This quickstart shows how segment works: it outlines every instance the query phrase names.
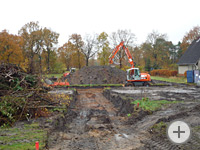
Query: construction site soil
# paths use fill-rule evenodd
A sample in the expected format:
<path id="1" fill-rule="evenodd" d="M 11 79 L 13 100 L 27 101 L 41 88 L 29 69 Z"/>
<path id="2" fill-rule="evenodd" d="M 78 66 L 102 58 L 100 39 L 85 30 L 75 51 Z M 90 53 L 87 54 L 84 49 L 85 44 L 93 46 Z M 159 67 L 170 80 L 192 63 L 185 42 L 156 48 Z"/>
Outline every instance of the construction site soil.
<path id="1" fill-rule="evenodd" d="M 123 71 L 119 69 L 108 66 L 90 66 L 88 67 L 84 67 L 74 73 L 70 74 L 67 78 L 70 84 L 70 85 L 75 84 L 121 84 L 125 82 L 126 78 L 126 72 Z"/>
<path id="2" fill-rule="evenodd" d="M 47 146 L 40 149 L 61 150 L 131 150 L 193 150 L 200 149 L 200 88 L 192 86 L 183 85 L 167 86 L 153 87 L 131 87 L 109 88 L 96 88 L 78 89 L 75 91 L 71 89 L 61 88 L 56 88 L 48 92 L 54 100 L 63 104 L 70 101 L 70 104 L 65 111 L 56 113 L 46 118 L 40 118 L 33 120 L 17 123 L 16 126 L 18 129 L 23 131 L 22 125 L 27 123 L 38 122 L 40 123 L 41 128 L 48 131 L 46 145 Z M 166 134 L 166 129 L 170 122 L 178 119 L 187 122 L 190 126 L 192 130 L 192 134 L 191 138 L 186 144 L 176 145 L 169 141 Z M 159 109 L 155 111 L 145 111 L 140 109 L 136 110 L 133 108 L 136 106 L 130 103 L 133 101 L 144 97 L 148 97 L 150 101 L 153 100 L 159 101 L 161 100 L 176 101 L 180 102 L 167 105 L 164 105 Z M 11 143 L 0 143 L 0 150 L 1 148 L 1 144 L 13 144 Z M 6 132 L 0 133 L 0 135 L 5 136 Z M 73 99 L 68 99 L 69 95 Z M 24 142 L 19 140 L 18 140 L 15 142 Z M 27 139 L 26 142 L 32 142 Z M 131 113 L 131 116 L 126 115 Z M 66 102 L 63 99 L 66 98 Z"/>
<path id="3" fill-rule="evenodd" d="M 180 149 L 187 150 L 187 149 L 194 150 L 200 149 L 200 88 L 184 85 L 175 85 L 169 86 L 153 87 L 131 87 L 109 88 L 104 89 L 100 88 L 78 89 L 75 97 L 69 107 L 67 112 L 55 119 L 51 125 L 51 129 L 48 133 L 47 148 L 53 150 L 130 150 L 176 150 Z M 186 144 L 176 145 L 169 141 L 166 134 L 166 129 L 170 122 L 177 119 L 182 120 L 188 123 L 192 129 L 192 134 L 191 138 Z M 166 105 L 155 111 L 134 110 L 134 106 L 131 102 L 138 99 L 142 99 L 143 97 L 147 97 L 151 100 L 157 100 L 180 101 L 177 103 Z M 56 89 L 56 93 L 62 93 L 63 89 Z M 131 116 L 127 116 L 127 114 L 131 114 Z"/>
<path id="4" fill-rule="evenodd" d="M 47 93 L 53 104 L 47 107 L 56 109 L 52 113 L 45 117 L 41 117 L 38 119 L 25 121 L 29 123 L 36 121 L 38 121 L 42 129 L 47 130 L 46 146 L 41 149 L 58 150 L 181 150 L 196 150 L 200 149 L 200 88 L 185 84 L 171 83 L 158 81 L 154 81 L 155 85 L 148 87 L 134 87 L 90 88 L 78 88 L 74 89 L 66 88 L 53 88 Z M 126 72 L 108 66 L 94 67 L 85 67 L 72 74 L 67 77 L 70 84 L 113 84 L 123 83 L 126 79 Z M 170 122 L 178 119 L 186 122 L 190 125 L 192 132 L 192 136 L 188 142 L 180 145 L 173 144 L 167 137 L 166 130 Z M 136 100 L 140 100 L 147 97 L 150 101 L 154 100 L 158 101 L 162 100 L 173 101 L 177 102 L 166 105 L 163 105 L 155 111 L 144 110 L 135 106 L 132 102 Z M 0 150 L 2 145 L 11 145 L 11 142 L 4 143 L 0 140 Z M 11 136 L 4 131 L 0 136 Z M 15 125 L 20 127 L 23 122 L 20 122 Z M 58 106 L 53 105 L 54 101 Z M 17 138 L 15 142 L 20 142 Z M 24 142 L 30 142 L 28 139 Z M 20 130 L 24 130 L 22 127 Z"/>

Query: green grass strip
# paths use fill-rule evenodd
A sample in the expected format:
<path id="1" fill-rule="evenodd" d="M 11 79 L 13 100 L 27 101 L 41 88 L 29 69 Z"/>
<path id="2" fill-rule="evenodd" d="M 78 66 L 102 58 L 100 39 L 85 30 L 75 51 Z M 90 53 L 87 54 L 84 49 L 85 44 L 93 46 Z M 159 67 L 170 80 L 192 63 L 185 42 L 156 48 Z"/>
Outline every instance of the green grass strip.
<path id="1" fill-rule="evenodd" d="M 46 74 L 45 76 L 48 78 L 54 77 L 53 76 L 57 78 L 60 78 L 64 75 L 62 74 Z"/>
<path id="2" fill-rule="evenodd" d="M 142 98 L 142 100 L 136 100 L 130 103 L 133 104 L 137 105 L 139 102 L 139 108 L 143 108 L 141 109 L 149 111 L 154 111 L 159 109 L 163 106 L 168 104 L 179 103 L 179 101 L 175 101 L 159 100 L 150 100 L 147 98 Z"/>
<path id="3" fill-rule="evenodd" d="M 0 147 L 1 150 L 34 150 L 35 148 L 35 142 L 38 141 L 39 141 L 40 149 L 41 149 L 45 146 L 45 142 L 47 138 L 47 131 L 40 128 L 38 123 L 33 123 L 31 124 L 26 124 L 22 127 L 17 128 L 19 127 L 1 128 L 0 131 L 1 135 L 0 137 L 0 141 L 3 143 Z"/>
<path id="4" fill-rule="evenodd" d="M 151 76 L 152 81 L 153 80 L 157 80 L 169 82 L 180 83 L 187 83 L 187 79 L 183 77 L 163 77 L 155 76 Z"/>
<path id="5" fill-rule="evenodd" d="M 61 86 L 61 85 L 55 87 L 100 87 L 98 86 L 103 87 L 121 87 L 124 85 L 122 84 L 75 84 L 73 85 L 66 86 L 66 85 Z"/>

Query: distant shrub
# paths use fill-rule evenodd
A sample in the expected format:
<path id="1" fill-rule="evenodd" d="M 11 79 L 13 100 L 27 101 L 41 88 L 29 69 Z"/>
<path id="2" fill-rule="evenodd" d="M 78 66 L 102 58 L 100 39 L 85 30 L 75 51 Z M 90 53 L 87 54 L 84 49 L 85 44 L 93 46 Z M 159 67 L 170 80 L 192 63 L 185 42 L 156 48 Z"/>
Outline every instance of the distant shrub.
<path id="1" fill-rule="evenodd" d="M 149 72 L 147 71 L 141 71 L 141 73 L 145 73 L 149 74 Z"/>
<path id="2" fill-rule="evenodd" d="M 154 70 L 150 71 L 150 74 L 153 76 L 163 76 L 168 77 L 173 76 L 177 76 L 178 72 L 175 70 L 171 70 L 162 69 L 158 70 Z"/>

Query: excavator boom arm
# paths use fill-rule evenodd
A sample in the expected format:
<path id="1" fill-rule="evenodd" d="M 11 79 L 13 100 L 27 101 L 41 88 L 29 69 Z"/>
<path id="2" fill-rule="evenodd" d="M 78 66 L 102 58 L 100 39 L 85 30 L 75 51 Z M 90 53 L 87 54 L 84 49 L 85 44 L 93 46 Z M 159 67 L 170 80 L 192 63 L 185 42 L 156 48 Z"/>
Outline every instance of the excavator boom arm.
<path id="1" fill-rule="evenodd" d="M 127 47 L 124 46 L 124 41 L 123 41 L 118 45 L 116 47 L 111 54 L 109 58 L 109 63 L 112 64 L 113 64 L 113 60 L 118 51 L 122 48 L 124 49 L 126 54 L 128 58 L 129 63 L 131 64 L 132 68 L 134 68 L 134 64 L 133 59 L 130 53 L 130 52 Z"/>

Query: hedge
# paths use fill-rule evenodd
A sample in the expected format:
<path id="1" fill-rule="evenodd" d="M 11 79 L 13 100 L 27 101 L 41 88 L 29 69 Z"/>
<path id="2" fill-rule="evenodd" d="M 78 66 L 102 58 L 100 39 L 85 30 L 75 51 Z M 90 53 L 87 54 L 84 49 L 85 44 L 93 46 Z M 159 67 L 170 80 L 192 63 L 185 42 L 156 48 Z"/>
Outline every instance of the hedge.
<path id="1" fill-rule="evenodd" d="M 153 76 L 163 76 L 168 77 L 173 76 L 177 76 L 178 72 L 175 70 L 169 70 L 162 69 L 158 70 L 154 70 L 150 71 L 150 74 Z"/>
<path id="2" fill-rule="evenodd" d="M 187 77 L 187 71 L 184 72 L 184 77 Z"/>

